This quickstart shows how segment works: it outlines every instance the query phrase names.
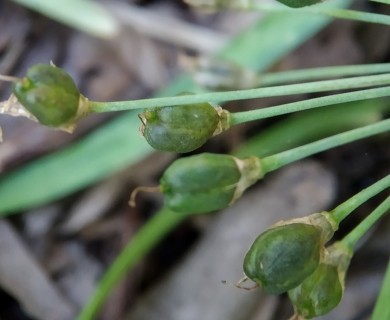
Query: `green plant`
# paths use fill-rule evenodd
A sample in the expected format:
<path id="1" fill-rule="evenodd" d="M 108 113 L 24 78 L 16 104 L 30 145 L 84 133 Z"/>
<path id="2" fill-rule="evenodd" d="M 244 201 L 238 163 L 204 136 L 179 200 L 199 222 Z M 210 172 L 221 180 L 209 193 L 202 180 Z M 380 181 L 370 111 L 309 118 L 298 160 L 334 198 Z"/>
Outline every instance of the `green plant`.
<path id="1" fill-rule="evenodd" d="M 85 99 L 75 107 L 75 101 L 79 98 L 77 89 L 69 82 L 60 84 L 56 81 L 36 81 L 34 73 L 39 69 L 45 69 L 39 78 L 52 71 L 64 74 L 62 70 L 53 66 L 38 66 L 30 70 L 26 79 L 12 79 L 15 83 L 14 92 L 20 103 L 43 124 L 67 129 L 76 125 L 80 115 L 84 116 L 89 113 L 137 109 L 144 109 L 140 115 L 144 134 L 151 146 L 165 151 L 188 152 L 198 148 L 214 135 L 234 125 L 289 113 L 355 101 L 388 97 L 390 93 L 390 83 L 389 64 L 380 64 L 373 66 L 360 66 L 353 69 L 349 66 L 290 72 L 291 79 L 284 74 L 271 74 L 259 76 L 259 82 L 264 85 L 271 85 L 292 81 L 299 81 L 356 75 L 360 76 L 343 79 L 330 80 L 235 91 L 181 95 L 135 101 L 113 102 L 96 102 Z M 80 319 L 89 319 L 93 317 L 114 285 L 132 265 L 136 263 L 161 237 L 178 223 L 190 215 L 218 210 L 230 205 L 251 185 L 267 173 L 278 169 L 292 162 L 340 145 L 390 130 L 390 121 L 374 119 L 374 123 L 318 140 L 284 151 L 279 150 L 262 157 L 253 157 L 246 160 L 231 156 L 204 154 L 177 160 L 163 174 L 159 188 L 165 197 L 166 205 L 140 232 L 113 265 L 99 287 L 92 301 L 80 315 Z M 255 241 L 254 247 L 250 249 L 244 263 L 244 270 L 248 277 L 258 282 L 270 293 L 279 293 L 289 290 L 297 312 L 306 317 L 319 314 L 316 310 L 307 315 L 302 311 L 309 302 L 305 301 L 300 306 L 301 295 L 293 291 L 299 287 L 304 291 L 310 290 L 312 282 L 338 280 L 338 260 L 322 260 L 321 256 L 331 257 L 321 251 L 331 236 L 322 237 L 319 227 L 295 222 L 273 227 Z M 226 101 L 347 89 L 371 88 L 338 94 L 251 111 L 234 113 L 222 112 L 218 104 Z M 286 249 L 282 242 L 272 242 L 278 230 L 285 232 L 288 237 L 304 234 L 313 241 L 313 250 L 307 247 L 293 246 L 286 253 L 286 264 L 291 263 L 288 254 L 296 258 L 297 252 L 307 254 L 308 260 L 294 261 L 302 273 L 296 276 L 297 269 L 285 273 L 275 267 L 273 255 L 279 255 L 279 249 Z M 387 180 L 381 180 L 365 193 L 344 203 L 330 213 L 336 220 L 332 223 L 337 225 L 358 205 L 388 186 Z M 70 94 L 70 104 L 66 104 L 65 113 L 59 115 L 50 113 L 58 99 L 65 100 L 60 94 Z M 267 269 L 263 274 L 257 268 L 258 260 L 263 261 L 264 247 L 274 248 L 266 255 Z M 5 203 L 0 211 L 4 215 L 18 209 Z M 340 291 L 327 293 L 335 296 L 336 303 L 341 297 L 342 285 Z M 35 85 L 42 85 L 47 97 L 42 98 L 42 92 L 36 89 Z M 197 127 L 205 124 L 205 130 L 198 135 Z M 321 313 L 329 311 L 331 306 L 321 306 Z M 267 277 L 277 270 L 279 278 Z M 222 172 L 209 179 L 210 172 Z M 30 94 L 36 94 L 40 101 L 31 98 Z M 377 114 L 381 117 L 381 111 L 379 106 Z M 187 133 L 189 123 L 191 134 Z M 282 240 L 287 236 L 281 234 Z"/>

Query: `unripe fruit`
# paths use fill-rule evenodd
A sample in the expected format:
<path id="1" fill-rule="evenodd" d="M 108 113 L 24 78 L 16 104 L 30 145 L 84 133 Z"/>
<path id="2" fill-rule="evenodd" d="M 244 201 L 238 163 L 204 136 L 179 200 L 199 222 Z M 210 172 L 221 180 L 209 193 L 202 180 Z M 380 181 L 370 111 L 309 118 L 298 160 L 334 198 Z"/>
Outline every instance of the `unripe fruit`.
<path id="1" fill-rule="evenodd" d="M 67 124 L 76 117 L 79 106 L 80 94 L 71 77 L 63 69 L 47 64 L 38 64 L 31 67 L 27 72 L 26 77 L 15 83 L 13 91 L 19 102 L 32 114 L 36 117 L 41 124 L 53 127 L 60 127 Z"/>
<path id="2" fill-rule="evenodd" d="M 252 280 L 260 285 L 263 289 L 269 293 L 278 294 L 285 292 L 297 286 L 316 269 L 319 264 L 323 242 L 321 229 L 312 225 L 301 223 L 291 223 L 270 228 L 259 236 L 254 242 L 247 253 L 245 257 L 243 266 L 245 275 Z"/>
<path id="3" fill-rule="evenodd" d="M 244 159 L 239 159 L 232 156 L 226 155 L 204 153 L 199 155 L 178 159 L 165 171 L 160 181 L 160 189 L 164 196 L 165 203 L 171 210 L 186 213 L 204 213 L 222 209 L 228 206 L 241 196 L 244 190 L 262 177 L 261 165 L 259 159 L 255 157 Z"/>
<path id="4" fill-rule="evenodd" d="M 276 0 L 281 3 L 282 3 L 287 6 L 294 8 L 299 8 L 316 4 L 322 2 L 322 0 Z"/>
<path id="5" fill-rule="evenodd" d="M 306 319 L 318 317 L 326 314 L 335 308 L 340 302 L 342 298 L 344 290 L 344 282 L 345 274 L 349 264 L 352 254 L 350 251 L 336 242 L 335 244 L 331 246 L 326 254 L 323 262 L 319 264 L 316 270 L 310 275 L 298 286 L 288 292 L 289 297 L 294 307 L 296 314 Z"/>
<path id="6" fill-rule="evenodd" d="M 314 272 L 310 275 L 297 287 L 289 291 L 289 297 L 297 313 L 306 319 L 310 319 L 316 317 L 326 314 L 340 303 L 343 292 L 343 288 L 338 275 L 337 267 L 325 263 L 321 263 Z"/>
<path id="7" fill-rule="evenodd" d="M 184 153 L 192 151 L 202 146 L 211 137 L 223 131 L 221 126 L 225 116 L 227 115 L 227 111 L 222 111 L 221 107 L 215 108 L 209 103 L 198 103 L 179 106 L 161 107 L 144 111 L 139 116 L 142 122 L 141 131 L 147 141 L 153 148 L 163 151 Z"/>

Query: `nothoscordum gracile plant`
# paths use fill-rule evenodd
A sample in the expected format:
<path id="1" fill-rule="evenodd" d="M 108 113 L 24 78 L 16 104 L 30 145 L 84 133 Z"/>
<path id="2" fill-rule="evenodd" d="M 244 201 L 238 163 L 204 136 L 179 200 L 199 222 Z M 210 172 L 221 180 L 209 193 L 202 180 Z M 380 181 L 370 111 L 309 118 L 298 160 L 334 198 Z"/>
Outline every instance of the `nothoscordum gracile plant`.
<path id="1" fill-rule="evenodd" d="M 250 81 L 243 87 L 264 87 L 256 89 L 224 92 L 217 92 L 142 100 L 104 103 L 91 101 L 79 93 L 71 78 L 62 70 L 53 66 L 41 65 L 33 67 L 23 79 L 8 77 L 2 79 L 15 82 L 14 94 L 29 112 L 17 108 L 17 102 L 14 97 L 0 107 L 13 114 L 21 113 L 37 120 L 42 124 L 69 131 L 73 130 L 79 119 L 91 113 L 136 109 L 144 109 L 140 113 L 142 131 L 150 145 L 156 149 L 174 152 L 187 152 L 195 150 L 213 136 L 241 123 L 289 113 L 347 102 L 385 97 L 389 95 L 390 64 L 368 65 L 320 68 L 258 75 L 250 70 Z M 268 292 L 279 293 L 287 290 L 296 312 L 295 318 L 310 318 L 327 313 L 338 304 L 343 294 L 345 272 L 352 254 L 354 244 L 374 221 L 388 210 L 388 200 L 376 210 L 349 235 L 333 246 L 325 247 L 327 242 L 341 221 L 361 203 L 388 187 L 387 176 L 329 213 L 322 213 L 277 224 L 256 239 L 244 262 L 244 272 Z M 389 131 L 389 119 L 266 157 L 241 158 L 223 155 L 204 154 L 177 160 L 164 172 L 159 188 L 165 199 L 165 207 L 147 223 L 133 239 L 103 277 L 93 296 L 80 315 L 79 319 L 92 319 L 116 283 L 172 228 L 189 215 L 218 210 L 232 204 L 249 186 L 268 173 L 312 154 L 363 138 Z M 345 90 L 352 90 L 346 93 L 337 93 L 308 100 L 245 112 L 229 113 L 218 105 L 225 101 L 305 93 Z M 300 11 L 348 19 L 389 24 L 389 16 L 365 13 L 349 10 L 328 8 L 324 6 L 308 6 L 320 2 L 316 0 L 280 0 L 289 7 L 305 7 Z M 216 1 L 186 0 L 189 4 L 250 10 L 293 12 L 289 8 L 265 5 L 257 1 L 238 1 L 220 0 Z M 234 71 L 235 85 L 247 76 L 246 70 Z M 273 263 L 280 254 L 284 255 L 282 260 Z M 220 85 L 224 89 L 235 89 L 230 86 Z M 299 84 L 285 85 L 293 82 L 308 82 Z M 331 288 L 327 287 L 330 282 L 336 284 Z M 328 296 L 326 300 L 317 297 Z"/>
<path id="2" fill-rule="evenodd" d="M 384 120 L 373 124 L 352 130 L 305 145 L 260 159 L 256 157 L 241 159 L 226 155 L 201 154 L 177 160 L 166 171 L 162 177 L 159 189 L 164 195 L 167 208 L 174 211 L 173 215 L 177 221 L 190 214 L 205 213 L 221 209 L 235 202 L 246 189 L 267 173 L 278 169 L 292 162 L 322 151 L 353 141 L 388 131 L 390 127 L 390 120 Z M 184 152 L 191 151 L 204 143 L 216 132 L 221 132 L 233 125 L 283 114 L 345 102 L 389 96 L 389 86 L 332 95 L 268 108 L 236 113 L 231 113 L 212 103 L 200 102 L 205 95 L 212 100 L 221 100 L 221 93 L 190 95 L 139 101 L 141 106 L 147 106 L 147 110 L 140 114 L 143 135 L 160 149 Z M 341 221 L 352 210 L 348 206 L 349 201 L 330 214 L 315 215 L 308 218 L 309 223 L 300 219 L 272 227 L 257 239 L 245 258 L 244 269 L 247 276 L 259 284 L 269 293 L 279 293 L 294 289 L 321 266 L 321 270 L 328 265 L 319 263 L 327 254 L 324 247 Z M 126 108 L 126 102 L 100 103 L 90 101 L 79 93 L 72 80 L 63 70 L 52 65 L 38 65 L 31 68 L 24 79 L 9 79 L 14 82 L 14 93 L 20 103 L 43 124 L 63 129 L 74 126 L 81 117 L 96 111 L 119 110 Z M 384 85 L 390 83 L 390 77 L 387 73 L 329 81 L 322 81 L 282 87 L 289 94 L 329 89 L 356 88 Z M 281 87 L 265 88 L 237 91 L 238 98 L 265 96 L 279 95 Z M 279 256 L 281 248 L 286 251 L 284 257 L 299 257 L 298 261 L 286 258 L 286 261 L 293 261 L 300 274 L 296 274 L 279 261 L 276 268 L 274 255 Z M 374 194 L 388 186 L 388 178 L 373 185 Z M 102 301 L 98 299 L 98 303 L 92 303 L 93 308 L 86 308 L 80 319 L 87 319 L 88 310 L 95 312 Z M 159 100 L 167 101 L 169 98 L 172 106 L 159 106 Z M 62 109 L 56 108 L 57 104 L 64 100 L 69 102 Z M 286 247 L 280 239 L 294 237 L 286 241 L 292 245 Z M 366 190 L 363 198 L 367 200 L 373 194 Z M 134 108 L 136 101 L 129 101 L 129 109 Z M 204 130 L 196 130 L 201 124 L 205 124 Z M 304 234 L 305 241 L 299 240 L 299 234 Z M 313 225 L 313 221 L 321 221 L 320 226 Z M 259 260 L 264 269 L 258 270 Z M 224 92 L 228 95 L 234 95 L 234 92 Z M 327 231 L 321 230 L 327 224 Z M 265 253 L 259 247 L 268 249 Z M 114 284 L 112 279 L 108 286 Z M 323 222 L 330 217 L 331 221 Z M 177 146 L 179 140 L 183 144 Z M 106 284 L 104 292 L 108 292 Z M 177 213 L 183 216 L 178 218 Z"/>

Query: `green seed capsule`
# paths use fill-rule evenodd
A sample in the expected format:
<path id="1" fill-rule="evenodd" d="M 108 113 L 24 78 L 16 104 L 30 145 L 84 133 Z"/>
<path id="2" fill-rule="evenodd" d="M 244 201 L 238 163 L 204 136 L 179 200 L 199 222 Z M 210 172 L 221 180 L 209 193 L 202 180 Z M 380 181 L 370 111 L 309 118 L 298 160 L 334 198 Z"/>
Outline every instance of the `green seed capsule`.
<path id="1" fill-rule="evenodd" d="M 279 2 L 287 6 L 294 8 L 299 8 L 312 5 L 319 3 L 320 3 L 324 0 L 276 0 Z"/>
<path id="2" fill-rule="evenodd" d="M 262 175 L 259 158 L 254 157 L 243 159 L 238 159 L 232 156 L 205 153 L 199 155 L 178 159 L 165 171 L 160 181 L 160 187 L 163 194 L 166 205 L 174 211 L 185 213 L 205 213 L 225 208 L 231 204 L 240 197 L 243 191 L 263 176 Z"/>
<path id="3" fill-rule="evenodd" d="M 68 123 L 76 116 L 79 105 L 80 94 L 71 77 L 63 70 L 55 66 L 44 64 L 36 64 L 27 71 L 27 76 L 14 84 L 13 92 L 21 104 L 32 114 L 36 117 L 41 124 L 53 127 L 59 127 Z"/>
<path id="4" fill-rule="evenodd" d="M 254 242 L 247 253 L 245 257 L 243 266 L 245 275 L 252 280 L 257 283 L 269 293 L 278 294 L 285 292 L 297 286 L 316 269 L 319 263 L 323 244 L 322 233 L 320 228 L 312 225 L 301 223 L 290 224 L 273 227 L 261 234 Z"/>
<path id="5" fill-rule="evenodd" d="M 316 270 L 310 275 L 298 286 L 288 292 L 289 297 L 297 314 L 306 319 L 310 319 L 327 314 L 339 304 L 342 298 L 344 290 L 344 281 L 345 273 L 351 257 L 351 253 L 344 250 L 340 250 L 336 245 L 336 250 L 333 245 L 328 255 L 326 255 L 324 262 L 319 264 Z"/>
<path id="6" fill-rule="evenodd" d="M 298 314 L 306 319 L 309 319 L 323 315 L 329 312 L 337 306 L 341 300 L 343 293 L 343 288 L 338 275 L 337 267 L 323 263 L 321 263 L 314 272 L 297 287 L 289 291 L 289 297 L 294 306 L 295 310 Z"/>
<path id="7" fill-rule="evenodd" d="M 219 109 L 215 108 L 209 103 L 199 103 L 180 106 L 168 107 L 163 107 L 147 110 L 139 115 L 142 122 L 141 131 L 148 143 L 154 148 L 158 150 L 183 153 L 192 151 L 203 145 L 208 139 L 222 131 L 221 125 L 221 121 L 225 116 L 227 112 L 222 112 L 220 106 Z"/>

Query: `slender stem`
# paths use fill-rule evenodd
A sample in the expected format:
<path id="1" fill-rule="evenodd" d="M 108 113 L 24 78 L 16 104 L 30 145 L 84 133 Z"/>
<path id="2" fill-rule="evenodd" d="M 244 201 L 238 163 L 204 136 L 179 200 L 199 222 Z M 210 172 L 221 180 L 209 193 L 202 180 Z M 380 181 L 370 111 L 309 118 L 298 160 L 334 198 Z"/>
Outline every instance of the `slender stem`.
<path id="1" fill-rule="evenodd" d="M 261 160 L 265 172 L 268 172 L 276 170 L 283 166 L 317 153 L 351 142 L 377 134 L 385 132 L 390 130 L 390 119 L 386 119 L 373 124 L 355 129 L 326 138 L 292 149 L 267 157 Z"/>
<path id="2" fill-rule="evenodd" d="M 331 211 L 332 215 L 334 216 L 336 220 L 340 222 L 348 216 L 350 212 L 354 210 L 369 199 L 376 195 L 380 192 L 389 187 L 390 187 L 390 175 L 388 175 L 365 189 L 364 189 L 354 196 L 341 204 Z"/>
<path id="3" fill-rule="evenodd" d="M 360 75 L 386 73 L 390 72 L 390 63 L 382 63 L 378 64 L 353 65 L 341 66 L 336 66 L 304 69 L 276 72 L 260 75 L 258 81 L 259 86 L 266 86 L 289 83 L 322 79 L 329 78 L 334 78 L 350 76 L 356 76 Z"/>
<path id="4" fill-rule="evenodd" d="M 107 297 L 118 282 L 122 279 L 129 269 L 137 263 L 168 233 L 176 226 L 188 216 L 181 214 L 163 208 L 150 219 L 127 245 L 109 268 L 95 290 L 93 295 L 78 316 L 78 320 L 93 320 L 101 308 Z"/>
<path id="5" fill-rule="evenodd" d="M 353 112 L 351 112 L 351 103 L 341 105 L 334 108 L 324 108 L 306 111 L 286 118 L 267 128 L 257 135 L 249 139 L 232 154 L 239 157 L 247 157 L 253 155 L 262 158 L 318 140 L 326 137 L 380 121 L 383 117 L 384 110 L 390 110 L 390 106 L 386 99 L 376 99 L 353 103 Z M 333 124 L 330 127 L 329 123 Z"/>
<path id="6" fill-rule="evenodd" d="M 336 104 L 382 97 L 390 96 L 390 86 L 386 87 L 356 91 L 352 92 L 333 95 L 290 103 L 267 108 L 235 113 L 230 113 L 230 126 L 240 124 L 245 122 L 267 118 L 285 114 L 300 111 Z"/>
<path id="7" fill-rule="evenodd" d="M 357 243 L 375 223 L 385 214 L 389 212 L 390 206 L 390 196 L 384 201 L 370 214 L 340 241 L 352 250 L 353 250 Z M 387 178 L 388 187 L 390 185 L 390 174 Z M 370 187 L 364 190 L 372 188 Z"/>
<path id="8" fill-rule="evenodd" d="M 371 0 L 371 1 L 385 4 L 390 4 L 390 0 Z"/>
<path id="9" fill-rule="evenodd" d="M 191 95 L 181 95 L 173 97 L 165 97 L 127 101 L 109 102 L 101 102 L 89 101 L 90 112 L 104 112 L 148 108 L 152 108 L 164 106 L 174 106 L 195 103 L 201 103 L 206 101 L 217 102 L 258 98 L 309 93 L 330 91 L 331 90 L 339 90 L 378 86 L 390 84 L 390 73 L 385 74 L 359 77 L 354 77 L 346 79 L 328 80 L 312 82 L 301 84 L 295 84 L 280 86 L 243 90 L 208 93 L 203 93 Z"/>
<path id="10" fill-rule="evenodd" d="M 276 4 L 266 4 L 253 1 L 252 3 L 245 5 L 240 5 L 236 6 L 236 9 L 255 11 L 254 10 L 260 11 L 283 12 L 289 12 L 294 11 L 295 14 L 308 14 L 306 13 L 325 15 L 337 18 L 358 21 L 388 25 L 390 25 L 390 17 L 386 15 L 366 12 L 354 11 L 356 10 L 342 9 L 325 7 L 320 5 L 316 5 L 307 7 L 299 8 L 299 10 L 291 8 Z"/>
<path id="11" fill-rule="evenodd" d="M 373 23 L 386 25 L 390 25 L 390 16 L 382 14 L 371 13 L 367 12 L 361 12 L 353 10 L 345 9 L 324 8 L 320 7 L 316 8 L 315 6 L 311 8 L 304 8 L 303 12 L 329 15 L 329 16 L 342 19 Z"/>

